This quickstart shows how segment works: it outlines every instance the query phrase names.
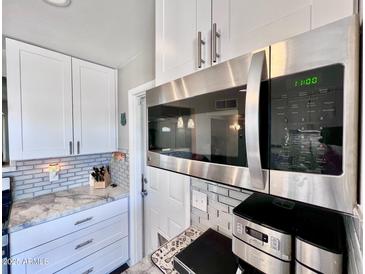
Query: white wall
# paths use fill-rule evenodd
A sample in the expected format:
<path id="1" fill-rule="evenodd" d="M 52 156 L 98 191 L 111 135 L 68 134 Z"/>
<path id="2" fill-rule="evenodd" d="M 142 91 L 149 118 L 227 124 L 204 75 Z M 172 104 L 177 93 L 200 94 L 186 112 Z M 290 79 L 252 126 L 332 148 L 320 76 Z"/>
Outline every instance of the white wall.
<path id="1" fill-rule="evenodd" d="M 144 83 L 151 81 L 155 79 L 155 50 L 154 27 L 154 14 L 152 19 L 151 17 L 151 35 L 148 49 L 129 63 L 123 67 L 118 70 L 118 148 L 123 151 L 128 150 L 129 146 L 128 133 L 129 124 L 128 105 L 128 91 L 133 88 L 138 86 Z M 123 111 L 127 113 L 127 122 L 126 126 L 121 126 L 120 121 L 120 115 Z"/>

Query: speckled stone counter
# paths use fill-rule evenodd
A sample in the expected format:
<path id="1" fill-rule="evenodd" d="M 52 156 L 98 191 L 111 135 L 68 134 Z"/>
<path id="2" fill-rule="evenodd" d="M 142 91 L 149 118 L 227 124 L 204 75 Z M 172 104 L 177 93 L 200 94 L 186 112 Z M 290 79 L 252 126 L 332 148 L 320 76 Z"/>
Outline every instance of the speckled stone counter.
<path id="1" fill-rule="evenodd" d="M 105 189 L 94 189 L 88 186 L 83 186 L 63 191 L 57 192 L 40 196 L 34 198 L 15 201 L 12 206 L 8 228 L 10 233 L 62 217 L 84 210 L 110 202 L 129 196 L 129 189 L 122 186 L 118 186 L 114 188 L 110 186 Z"/>

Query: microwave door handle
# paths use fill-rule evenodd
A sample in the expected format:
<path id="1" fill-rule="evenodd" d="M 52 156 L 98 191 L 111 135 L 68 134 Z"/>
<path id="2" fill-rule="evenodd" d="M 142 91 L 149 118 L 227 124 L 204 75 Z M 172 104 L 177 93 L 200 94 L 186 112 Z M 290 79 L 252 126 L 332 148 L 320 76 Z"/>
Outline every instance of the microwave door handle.
<path id="1" fill-rule="evenodd" d="M 259 135 L 259 112 L 260 90 L 262 75 L 265 64 L 265 51 L 261 51 L 253 54 L 248 73 L 245 112 L 245 130 L 246 146 L 248 166 L 250 175 L 250 182 L 253 188 L 261 190 L 265 190 L 265 181 L 261 161 Z"/>

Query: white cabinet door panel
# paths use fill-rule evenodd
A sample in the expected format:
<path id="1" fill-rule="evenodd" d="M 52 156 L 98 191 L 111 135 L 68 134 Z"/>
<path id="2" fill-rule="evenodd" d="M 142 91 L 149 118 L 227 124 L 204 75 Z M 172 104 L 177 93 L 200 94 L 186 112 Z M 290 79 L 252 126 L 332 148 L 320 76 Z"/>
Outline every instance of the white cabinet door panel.
<path id="1" fill-rule="evenodd" d="M 310 6 L 307 6 L 289 15 L 279 19 L 273 23 L 263 26 L 258 29 L 255 29 L 247 34 L 248 37 L 259 38 L 257 39 L 248 39 L 244 44 L 236 43 L 232 43 L 230 53 L 234 57 L 262 48 L 279 41 L 285 40 L 298 34 L 303 33 L 310 30 Z"/>
<path id="2" fill-rule="evenodd" d="M 203 67 L 209 66 L 210 57 L 209 47 L 210 31 L 210 10 L 211 4 L 210 0 L 156 0 L 156 85 L 184 76 L 197 70 L 197 39 L 198 31 L 202 31 L 202 37 L 206 42 L 202 50 L 202 57 L 207 61 Z"/>
<path id="3" fill-rule="evenodd" d="M 345 17 L 350 16 L 355 12 L 356 7 L 355 0 L 313 0 L 312 9 L 312 28 L 316 28 L 330 23 Z"/>
<path id="4" fill-rule="evenodd" d="M 116 117 L 116 70 L 74 58 L 72 58 L 73 83 L 74 103 L 74 148 L 75 154 L 85 154 L 116 151 L 117 146 Z"/>
<path id="5" fill-rule="evenodd" d="M 203 61 L 200 68 L 198 66 L 198 57 L 196 54 L 195 59 L 196 64 L 195 66 L 196 70 L 204 69 L 211 66 L 211 18 L 212 0 L 199 0 L 196 2 L 197 8 L 197 32 L 202 32 L 201 33 L 202 39 L 204 43 L 201 46 L 201 57 Z M 194 44 L 197 49 L 198 46 L 197 34 L 196 32 L 194 39 Z"/>
<path id="6" fill-rule="evenodd" d="M 73 140 L 72 125 L 72 94 L 71 71 L 71 57 L 10 39 L 6 39 L 8 97 L 9 119 L 9 138 L 10 160 L 39 158 L 51 156 L 63 156 L 70 155 L 70 144 Z"/>
<path id="7" fill-rule="evenodd" d="M 310 10 L 311 0 L 279 0 L 275 1 L 257 0 L 253 1 L 245 0 L 212 0 L 212 23 L 217 23 L 217 30 L 221 37 L 217 39 L 217 51 L 220 55 L 218 62 L 227 60 L 268 45 L 271 43 L 287 38 L 305 31 L 310 30 Z"/>

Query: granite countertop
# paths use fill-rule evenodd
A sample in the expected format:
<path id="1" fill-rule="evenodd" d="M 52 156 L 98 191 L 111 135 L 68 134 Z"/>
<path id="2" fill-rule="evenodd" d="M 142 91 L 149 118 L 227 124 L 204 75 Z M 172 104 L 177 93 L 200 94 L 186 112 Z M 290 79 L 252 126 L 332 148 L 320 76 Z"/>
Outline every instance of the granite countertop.
<path id="1" fill-rule="evenodd" d="M 129 196 L 129 188 L 122 186 L 112 187 L 110 186 L 105 189 L 94 189 L 89 186 L 83 186 L 62 191 L 35 197 L 31 199 L 26 199 L 15 201 L 12 206 L 8 228 L 10 233 L 49 221 L 65 216 L 103 204 L 117 200 Z"/>

